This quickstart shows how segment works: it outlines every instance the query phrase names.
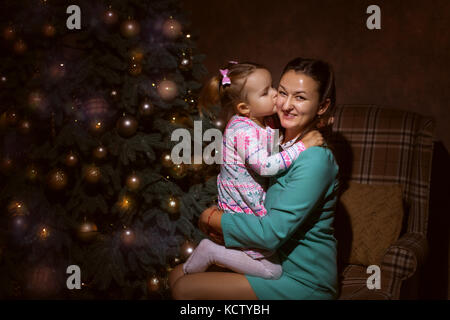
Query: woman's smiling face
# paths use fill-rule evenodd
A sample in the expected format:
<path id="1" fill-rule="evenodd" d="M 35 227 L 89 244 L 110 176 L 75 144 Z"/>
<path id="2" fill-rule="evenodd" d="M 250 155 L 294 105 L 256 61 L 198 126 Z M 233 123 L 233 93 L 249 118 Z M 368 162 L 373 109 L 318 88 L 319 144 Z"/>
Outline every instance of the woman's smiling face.
<path id="1" fill-rule="evenodd" d="M 290 70 L 283 75 L 280 81 L 276 103 L 277 111 L 282 126 L 286 129 L 296 129 L 301 131 L 307 127 L 314 119 L 318 115 L 323 114 L 326 110 L 326 108 L 319 109 L 319 83 L 312 78 L 300 72 L 295 72 L 294 70 Z"/>

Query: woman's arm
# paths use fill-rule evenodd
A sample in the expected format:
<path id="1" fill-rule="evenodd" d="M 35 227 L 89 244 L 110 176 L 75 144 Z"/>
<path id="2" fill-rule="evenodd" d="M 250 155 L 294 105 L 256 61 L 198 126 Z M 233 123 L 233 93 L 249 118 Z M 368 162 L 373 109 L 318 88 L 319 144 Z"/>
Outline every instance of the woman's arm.
<path id="1" fill-rule="evenodd" d="M 275 250 L 285 242 L 306 220 L 309 215 L 313 213 L 323 200 L 325 195 L 330 188 L 334 188 L 334 184 L 337 174 L 337 167 L 334 162 L 333 156 L 330 150 L 320 147 L 312 147 L 303 152 L 300 158 L 285 178 L 286 183 L 284 187 L 277 195 L 276 205 L 272 205 L 267 215 L 261 218 L 252 215 L 234 214 L 217 215 L 213 221 L 215 229 L 217 223 L 221 223 L 221 229 L 227 247 L 248 247 Z"/>

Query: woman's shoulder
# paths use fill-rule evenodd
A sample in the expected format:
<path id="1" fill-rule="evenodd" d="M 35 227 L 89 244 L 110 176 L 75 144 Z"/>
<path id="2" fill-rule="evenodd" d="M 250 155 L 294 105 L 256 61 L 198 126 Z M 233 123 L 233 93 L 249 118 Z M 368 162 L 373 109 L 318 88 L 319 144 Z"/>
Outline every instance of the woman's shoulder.
<path id="1" fill-rule="evenodd" d="M 296 160 L 294 164 L 296 166 L 301 166 L 306 164 L 310 167 L 319 168 L 326 168 L 331 169 L 337 173 L 338 169 L 338 166 L 335 160 L 334 154 L 331 149 L 325 146 L 313 146 L 303 151 L 300 155 Z"/>

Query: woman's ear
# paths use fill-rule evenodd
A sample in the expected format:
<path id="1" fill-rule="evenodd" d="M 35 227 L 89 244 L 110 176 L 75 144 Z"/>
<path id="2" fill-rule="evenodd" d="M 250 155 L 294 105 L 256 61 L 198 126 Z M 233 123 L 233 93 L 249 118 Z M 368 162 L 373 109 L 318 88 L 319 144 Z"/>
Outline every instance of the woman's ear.
<path id="1" fill-rule="evenodd" d="M 331 101 L 328 97 L 320 106 L 318 111 L 317 114 L 317 115 L 321 115 L 325 113 L 330 105 Z"/>
<path id="2" fill-rule="evenodd" d="M 245 116 L 249 116 L 250 112 L 250 109 L 248 105 L 242 102 L 236 106 L 236 108 L 237 112 L 241 115 Z"/>

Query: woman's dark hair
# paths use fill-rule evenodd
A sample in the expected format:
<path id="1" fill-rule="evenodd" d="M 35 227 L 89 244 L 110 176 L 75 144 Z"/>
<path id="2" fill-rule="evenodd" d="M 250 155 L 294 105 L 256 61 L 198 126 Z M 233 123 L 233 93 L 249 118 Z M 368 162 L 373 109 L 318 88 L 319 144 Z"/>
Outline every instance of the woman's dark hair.
<path id="1" fill-rule="evenodd" d="M 286 73 L 292 70 L 298 73 L 301 73 L 310 77 L 319 83 L 319 104 L 322 105 L 327 99 L 331 100 L 329 106 L 325 113 L 318 117 L 317 115 L 314 120 L 302 134 L 299 138 L 300 139 L 308 132 L 317 128 L 321 132 L 327 142 L 328 142 L 328 138 L 331 132 L 331 127 L 328 122 L 334 111 L 336 102 L 335 78 L 333 70 L 330 64 L 321 60 L 316 59 L 304 58 L 299 57 L 289 61 L 283 70 L 281 78 Z"/>

